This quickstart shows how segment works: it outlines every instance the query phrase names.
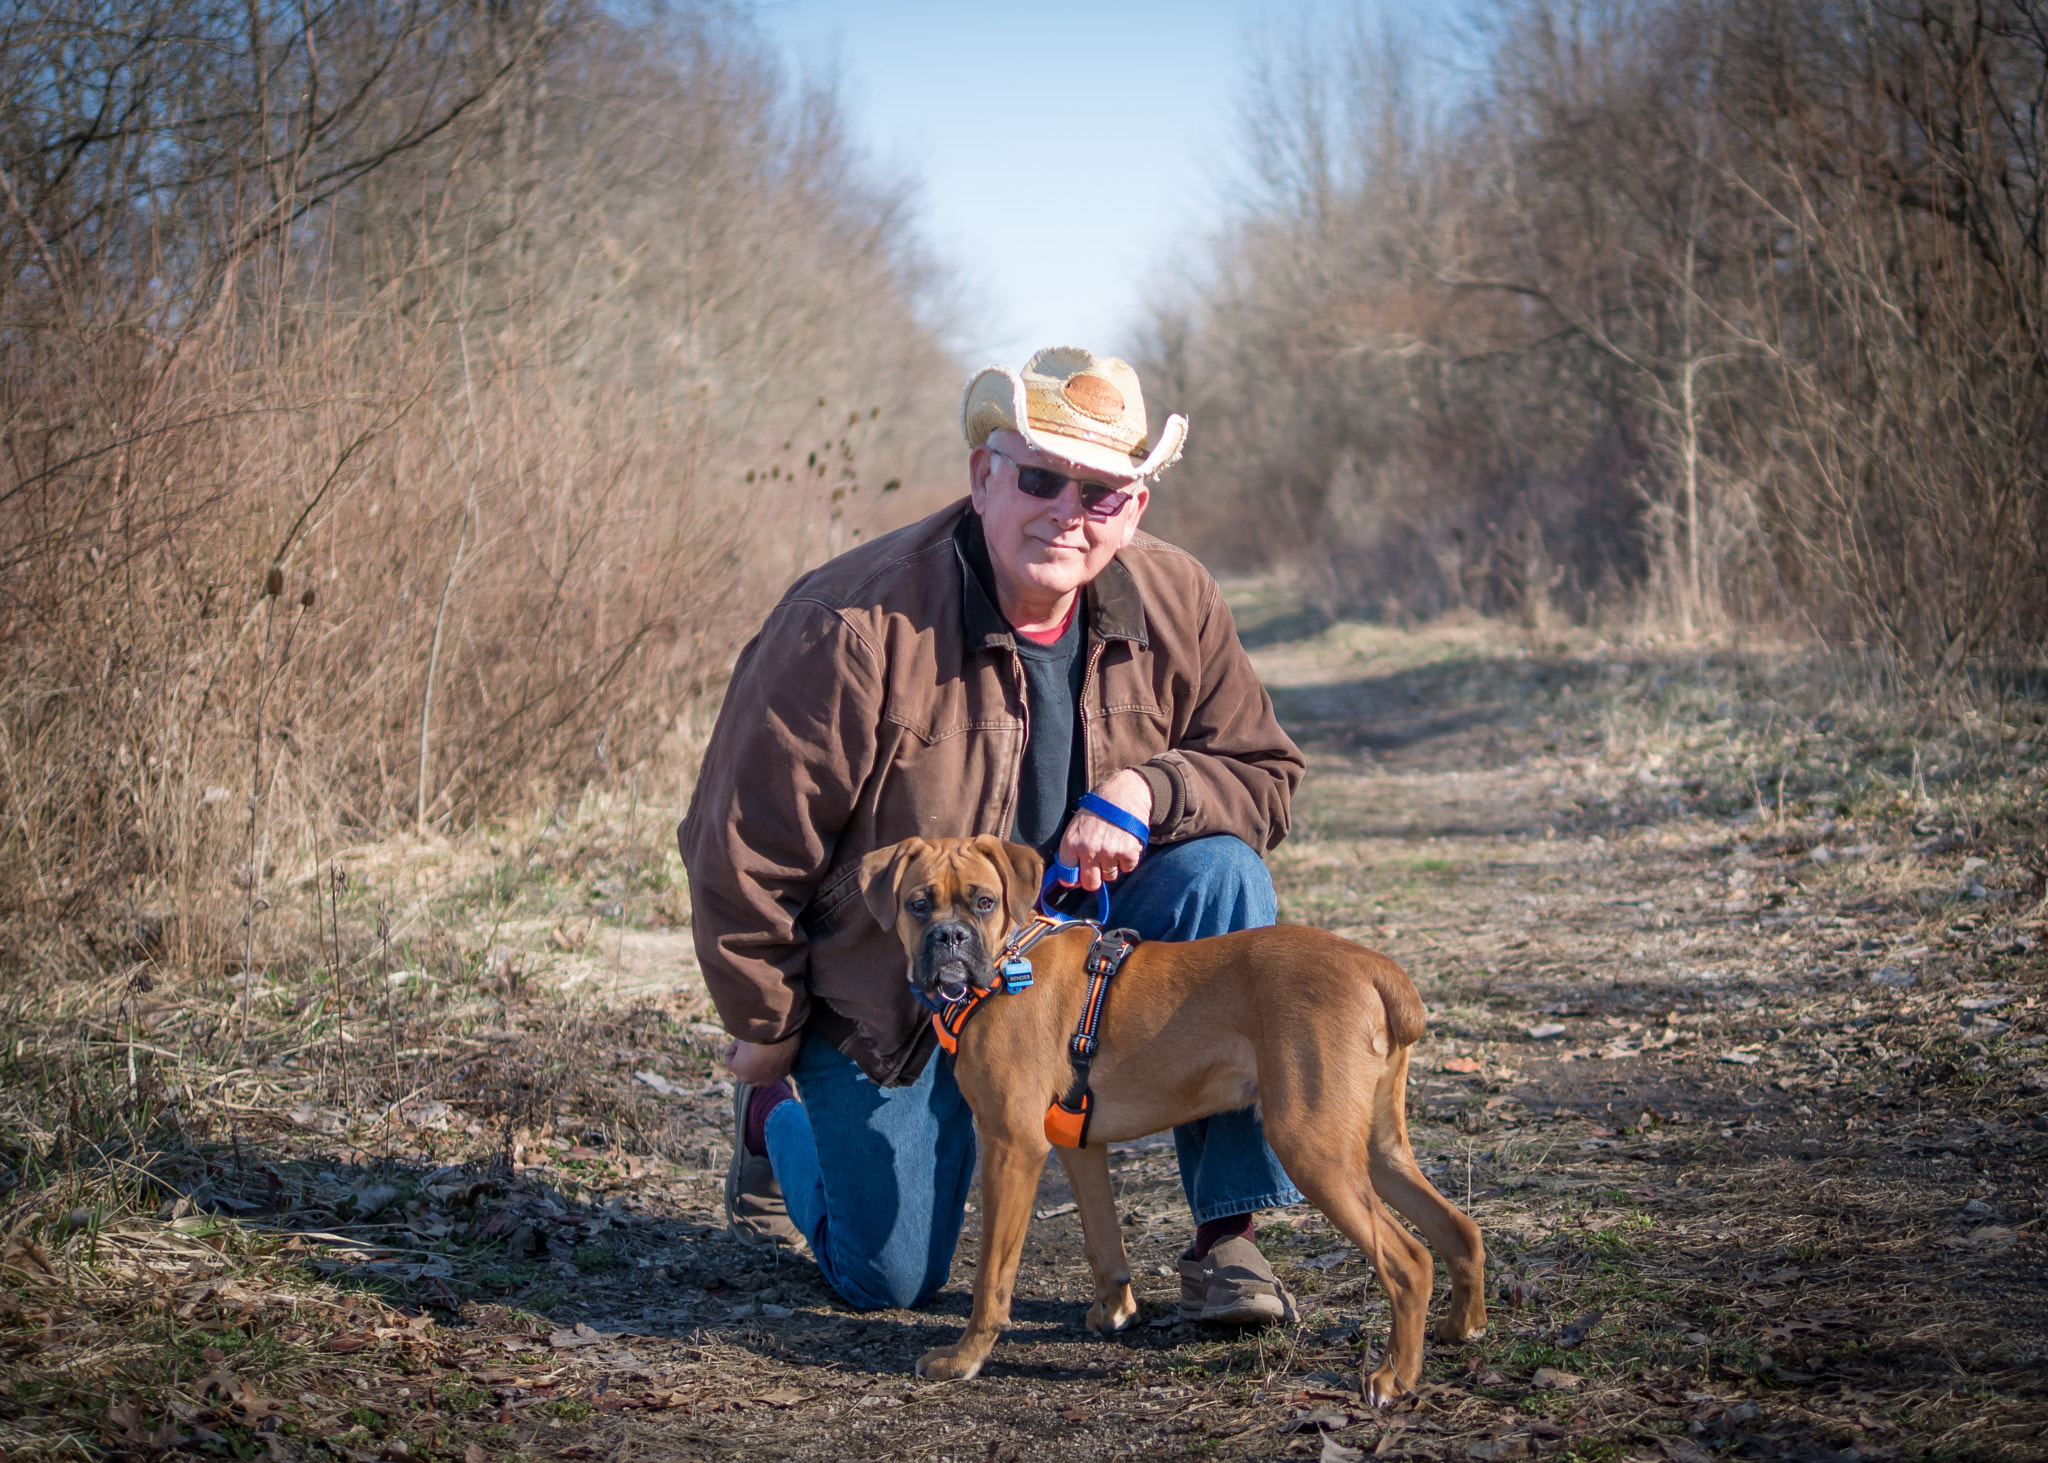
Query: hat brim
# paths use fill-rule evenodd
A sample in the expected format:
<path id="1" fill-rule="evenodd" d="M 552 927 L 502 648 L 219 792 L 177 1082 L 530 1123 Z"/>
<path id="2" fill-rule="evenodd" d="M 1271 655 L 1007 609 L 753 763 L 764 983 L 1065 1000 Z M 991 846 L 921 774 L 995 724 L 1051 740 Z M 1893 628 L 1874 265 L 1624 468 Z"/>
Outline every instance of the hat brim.
<path id="1" fill-rule="evenodd" d="M 1004 366 L 990 366 L 977 373 L 968 383 L 962 398 L 962 426 L 969 446 L 981 447 L 996 429 L 1016 431 L 1034 451 L 1080 468 L 1124 479 L 1150 478 L 1180 458 L 1186 439 L 1187 419 L 1181 414 L 1171 414 L 1161 428 L 1154 444 L 1142 460 L 1135 460 L 1117 448 L 1033 427 L 1029 418 L 1025 383 L 1019 374 Z"/>

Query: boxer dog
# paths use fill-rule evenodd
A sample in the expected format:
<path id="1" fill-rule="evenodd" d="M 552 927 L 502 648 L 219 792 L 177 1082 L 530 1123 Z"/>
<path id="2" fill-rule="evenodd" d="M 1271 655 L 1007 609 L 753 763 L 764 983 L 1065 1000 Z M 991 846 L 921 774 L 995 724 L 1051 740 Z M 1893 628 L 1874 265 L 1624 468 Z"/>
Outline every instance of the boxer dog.
<path id="1" fill-rule="evenodd" d="M 1436 1192 L 1415 1162 L 1405 1127 L 1405 1087 L 1409 1050 L 1424 1032 L 1424 1008 L 1410 978 L 1389 959 L 1321 929 L 1278 925 L 1183 943 L 1142 942 L 1110 983 L 1092 1069 L 1093 1108 L 1084 1148 L 1059 1148 L 1079 1210 L 1096 1292 L 1086 1325 L 1105 1335 L 1124 1329 L 1138 1314 L 1109 1173 L 1107 1145 L 1258 1103 L 1269 1143 L 1295 1184 L 1372 1263 L 1391 1304 L 1391 1340 L 1382 1363 L 1360 1386 L 1369 1401 L 1384 1407 L 1419 1382 L 1433 1269 L 1429 1253 L 1382 1205 L 1382 1199 L 1415 1225 L 1444 1259 L 1451 1279 L 1450 1309 L 1435 1329 L 1438 1341 L 1461 1342 L 1484 1330 L 1483 1243 L 1476 1224 Z M 925 1352 L 916 1371 L 929 1379 L 969 1379 L 979 1372 L 1008 1321 L 1021 1250 L 1047 1151 L 1046 1109 L 1071 1081 L 1067 1045 L 1083 1006 L 1092 928 L 1079 924 L 1047 935 L 1028 952 L 1036 975 L 1032 989 L 985 998 L 959 1034 L 955 1075 L 976 1120 L 982 1163 L 983 1242 L 969 1323 L 957 1343 Z M 1040 887 L 1041 860 L 1034 850 L 985 835 L 969 839 L 909 840 L 867 855 L 862 873 L 868 907 L 905 944 L 911 984 L 940 1000 L 996 985 L 993 957 L 1028 916 Z"/>

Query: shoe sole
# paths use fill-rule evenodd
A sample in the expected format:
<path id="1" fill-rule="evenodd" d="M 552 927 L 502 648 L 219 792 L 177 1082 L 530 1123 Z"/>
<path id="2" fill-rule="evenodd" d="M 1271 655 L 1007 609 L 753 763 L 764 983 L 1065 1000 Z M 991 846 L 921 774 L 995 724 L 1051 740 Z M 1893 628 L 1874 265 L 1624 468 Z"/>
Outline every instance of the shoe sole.
<path id="1" fill-rule="evenodd" d="M 799 1251 L 808 1249 L 784 1212 L 780 1219 L 791 1231 L 788 1235 L 748 1227 L 755 1219 L 742 1220 L 735 1212 L 746 1165 L 750 1156 L 745 1149 L 745 1123 L 753 1087 L 735 1082 L 734 1087 L 734 1147 L 724 1184 L 724 1197 L 728 1234 L 740 1243 L 756 1249 Z"/>
<path id="2" fill-rule="evenodd" d="M 742 1243 L 755 1247 L 773 1246 L 775 1241 L 768 1237 L 747 1231 L 739 1222 L 735 1212 L 743 1170 L 747 1155 L 745 1144 L 745 1122 L 753 1088 L 747 1084 L 735 1082 L 733 1088 L 733 1135 L 732 1154 L 724 1184 L 724 1205 L 729 1235 Z"/>
<path id="3" fill-rule="evenodd" d="M 1254 1295 L 1242 1297 L 1234 1303 L 1226 1306 L 1204 1306 L 1197 1320 L 1204 1324 L 1235 1326 L 1265 1326 L 1284 1320 L 1286 1316 L 1286 1307 L 1277 1296 Z"/>

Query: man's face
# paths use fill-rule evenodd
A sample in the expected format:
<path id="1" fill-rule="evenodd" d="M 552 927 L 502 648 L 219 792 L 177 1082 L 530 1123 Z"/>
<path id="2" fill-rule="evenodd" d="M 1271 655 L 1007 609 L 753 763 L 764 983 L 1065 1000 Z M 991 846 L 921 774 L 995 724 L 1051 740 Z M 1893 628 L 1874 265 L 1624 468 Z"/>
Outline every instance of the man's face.
<path id="1" fill-rule="evenodd" d="M 1133 537 L 1149 497 L 1149 487 L 1140 480 L 1079 467 L 1030 448 L 1019 434 L 1003 429 L 970 454 L 971 499 L 982 520 L 989 555 L 1003 590 L 1015 598 L 1063 596 L 1090 582 Z M 1084 513 L 1079 482 L 1098 482 L 1132 497 L 1116 515 L 1099 521 Z M 1032 498 L 1018 487 L 1018 466 L 1044 468 L 1070 477 L 1055 499 Z"/>

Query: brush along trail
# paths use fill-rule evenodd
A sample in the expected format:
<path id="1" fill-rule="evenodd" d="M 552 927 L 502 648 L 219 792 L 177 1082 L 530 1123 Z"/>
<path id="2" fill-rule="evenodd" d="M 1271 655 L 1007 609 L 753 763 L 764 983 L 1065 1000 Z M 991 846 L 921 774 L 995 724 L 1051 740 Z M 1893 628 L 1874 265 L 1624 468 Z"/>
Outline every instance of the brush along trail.
<path id="1" fill-rule="evenodd" d="M 1310 764 L 1292 835 L 1272 860 L 1286 919 L 1333 928 L 1402 962 L 1431 1009 L 1408 1098 L 1417 1156 L 1487 1235 L 1492 1329 L 1473 1345 L 1430 1348 L 1421 1395 L 1378 1415 L 1356 1393 L 1386 1320 L 1368 1265 L 1309 1207 L 1262 1215 L 1257 1240 L 1304 1305 L 1300 1325 L 1238 1336 L 1179 1324 L 1172 1262 L 1190 1234 L 1168 1137 L 1120 1146 L 1112 1163 L 1145 1318 L 1114 1342 L 1081 1331 L 1090 1285 L 1059 1166 L 1048 1166 L 1020 1276 L 1014 1329 L 973 1384 L 918 1384 L 913 1358 L 955 1335 L 970 1302 L 975 1214 L 945 1292 L 924 1312 L 851 1313 L 802 1258 L 741 1248 L 719 1224 L 730 1106 L 665 835 L 677 811 L 634 800 L 456 850 L 363 851 L 337 923 L 352 1029 L 302 1019 L 193 1082 L 211 1027 L 200 993 L 160 992 L 99 1023 L 108 1061 L 139 1041 L 185 1136 L 149 1149 L 160 1209 L 60 1211 L 49 1130 L 10 1140 L 53 1198 L 16 1187 L 0 1343 L 17 1378 L 0 1420 L 10 1459 L 66 1449 L 319 1460 L 544 1458 L 1021 1460 L 1048 1457 L 1591 1459 L 2038 1457 L 2048 1387 L 2048 1243 L 2039 1175 L 2048 1156 L 2048 969 L 2042 955 L 2042 727 L 2032 703 L 1986 701 L 1915 714 L 1859 697 L 1795 655 L 1678 654 L 1472 626 L 1409 631 L 1303 622 L 1279 596 L 1237 591 L 1246 641 Z M 377 898 L 397 900 L 407 965 L 395 975 L 371 927 Z M 333 980 L 317 965 L 258 994 L 282 1011 Z"/>

